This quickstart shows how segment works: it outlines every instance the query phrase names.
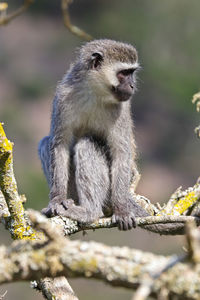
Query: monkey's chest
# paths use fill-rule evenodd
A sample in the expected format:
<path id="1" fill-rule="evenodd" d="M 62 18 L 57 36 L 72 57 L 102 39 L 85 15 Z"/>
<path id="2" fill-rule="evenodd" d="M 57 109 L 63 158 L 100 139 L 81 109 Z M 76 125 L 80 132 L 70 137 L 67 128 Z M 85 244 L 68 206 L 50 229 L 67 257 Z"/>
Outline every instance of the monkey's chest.
<path id="1" fill-rule="evenodd" d="M 77 119 L 76 125 L 75 126 L 74 135 L 79 138 L 84 136 L 87 135 L 93 134 L 98 135 L 105 135 L 108 130 L 109 126 L 109 121 L 110 121 L 101 110 L 97 110 L 93 109 L 95 110 L 83 111 L 81 112 Z"/>

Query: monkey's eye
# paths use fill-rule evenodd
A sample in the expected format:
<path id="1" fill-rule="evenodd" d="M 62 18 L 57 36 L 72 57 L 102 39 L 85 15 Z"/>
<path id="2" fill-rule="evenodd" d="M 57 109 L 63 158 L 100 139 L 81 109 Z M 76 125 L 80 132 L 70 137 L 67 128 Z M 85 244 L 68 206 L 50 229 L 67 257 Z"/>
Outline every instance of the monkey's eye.
<path id="1" fill-rule="evenodd" d="M 130 69 L 126 69 L 119 71 L 117 74 L 117 78 L 120 80 L 118 81 L 122 81 L 126 79 L 124 78 L 131 77 L 132 77 L 134 72 L 138 69 L 136 68 L 128 68 Z"/>
<path id="2" fill-rule="evenodd" d="M 128 76 L 133 74 L 136 70 L 136 68 L 132 68 L 128 69 L 125 69 L 120 71 L 118 74 L 121 74 L 123 76 Z"/>
<path id="3" fill-rule="evenodd" d="M 92 59 L 91 64 L 91 68 L 94 69 L 98 69 L 101 65 L 101 63 L 103 59 L 103 54 L 99 52 L 96 52 L 92 54 L 91 59 Z"/>

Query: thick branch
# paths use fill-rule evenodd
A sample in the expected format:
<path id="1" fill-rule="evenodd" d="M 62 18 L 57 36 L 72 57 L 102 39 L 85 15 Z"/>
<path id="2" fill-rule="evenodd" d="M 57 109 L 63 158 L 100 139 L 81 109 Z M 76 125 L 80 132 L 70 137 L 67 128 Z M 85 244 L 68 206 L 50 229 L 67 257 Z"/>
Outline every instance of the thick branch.
<path id="1" fill-rule="evenodd" d="M 77 277 L 94 278 L 105 281 L 111 285 L 135 289 L 140 285 L 141 279 L 145 276 L 151 277 L 153 273 L 165 269 L 172 261 L 173 257 L 167 257 L 159 256 L 137 250 L 132 250 L 126 247 L 109 247 L 99 243 L 91 242 L 69 241 L 56 231 L 57 239 L 52 240 L 56 230 L 53 226 L 49 231 L 49 235 L 53 237 L 51 240 L 37 244 L 36 242 L 24 241 L 14 242 L 12 246 L 8 248 L 2 246 L 0 249 L 0 283 L 30 280 L 38 280 L 44 277 L 51 277 L 64 276 L 73 278 Z M 167 286 L 169 290 L 169 295 L 173 295 L 181 297 L 185 299 L 196 299 L 200 292 L 200 287 L 198 283 L 200 279 L 200 269 L 197 264 L 196 270 L 192 264 L 188 264 L 178 263 L 155 280 L 151 290 L 151 296 L 158 295 L 163 288 Z M 41 216 L 41 221 L 45 218 Z M 45 227 L 42 224 L 41 228 Z"/>
<path id="2" fill-rule="evenodd" d="M 3 195 L 5 200 L 11 217 L 4 218 L 7 219 L 7 224 L 12 236 L 14 239 L 19 238 L 33 238 L 34 234 L 32 230 L 29 225 L 28 225 L 24 215 L 24 210 L 22 202 L 22 199 L 18 193 L 17 185 L 14 174 L 13 169 L 13 153 L 12 149 L 13 145 L 7 138 L 4 131 L 1 122 L 0 125 L 0 181 L 1 199 L 2 201 L 2 193 Z"/>

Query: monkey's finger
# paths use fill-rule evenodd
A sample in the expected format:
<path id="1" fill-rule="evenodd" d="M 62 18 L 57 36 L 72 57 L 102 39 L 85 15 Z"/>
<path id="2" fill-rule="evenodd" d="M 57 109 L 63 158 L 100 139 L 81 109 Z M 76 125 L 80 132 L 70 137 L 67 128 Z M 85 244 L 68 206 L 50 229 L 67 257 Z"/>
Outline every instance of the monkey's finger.
<path id="1" fill-rule="evenodd" d="M 55 215 L 63 215 L 65 211 L 65 208 L 61 205 L 57 205 L 55 209 Z"/>
<path id="2" fill-rule="evenodd" d="M 128 230 L 132 229 L 134 227 L 133 223 L 132 218 L 129 218 L 127 225 L 128 225 Z"/>
<path id="3" fill-rule="evenodd" d="M 129 228 L 129 218 L 127 217 L 125 217 L 122 222 L 123 227 L 122 230 L 127 231 Z"/>
<path id="4" fill-rule="evenodd" d="M 123 222 L 123 230 L 127 230 L 125 231 L 132 229 L 134 226 L 133 222 L 131 217 L 126 217 Z"/>
<path id="5" fill-rule="evenodd" d="M 132 222 L 132 227 L 135 228 L 136 228 L 136 221 L 135 216 L 131 218 Z"/>
<path id="6" fill-rule="evenodd" d="M 123 230 L 126 231 L 130 229 L 129 226 L 129 225 L 128 221 L 124 222 L 123 223 Z"/>
<path id="7" fill-rule="evenodd" d="M 71 199 L 66 199 L 62 201 L 62 204 L 65 209 L 67 209 L 71 206 L 74 205 L 74 201 Z"/>
<path id="8" fill-rule="evenodd" d="M 120 218 L 118 221 L 118 229 L 120 230 L 124 230 L 123 227 L 124 229 L 123 225 L 123 222 Z"/>
<path id="9" fill-rule="evenodd" d="M 48 217 L 52 216 L 51 215 L 51 209 L 48 207 L 44 208 L 41 210 L 41 213 Z"/>

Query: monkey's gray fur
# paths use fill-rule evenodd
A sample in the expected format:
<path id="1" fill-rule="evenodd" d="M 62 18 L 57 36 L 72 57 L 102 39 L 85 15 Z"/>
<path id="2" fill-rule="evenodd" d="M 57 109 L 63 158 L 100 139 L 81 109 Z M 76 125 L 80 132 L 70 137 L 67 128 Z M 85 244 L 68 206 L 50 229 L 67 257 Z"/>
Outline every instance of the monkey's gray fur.
<path id="1" fill-rule="evenodd" d="M 80 49 L 75 62 L 58 85 L 53 105 L 50 133 L 39 142 L 39 154 L 44 172 L 50 188 L 50 201 L 48 207 L 42 210 L 47 216 L 56 215 L 66 216 L 81 222 L 92 222 L 103 216 L 112 216 L 113 221 L 117 222 L 119 229 L 125 230 L 135 227 L 135 216 L 147 216 L 146 211 L 137 204 L 129 192 L 129 186 L 133 175 L 136 183 L 138 179 L 138 174 L 135 162 L 135 144 L 131 114 L 131 99 L 136 87 L 135 73 L 138 68 L 137 52 L 132 45 L 105 39 L 95 40 L 86 44 Z"/>

